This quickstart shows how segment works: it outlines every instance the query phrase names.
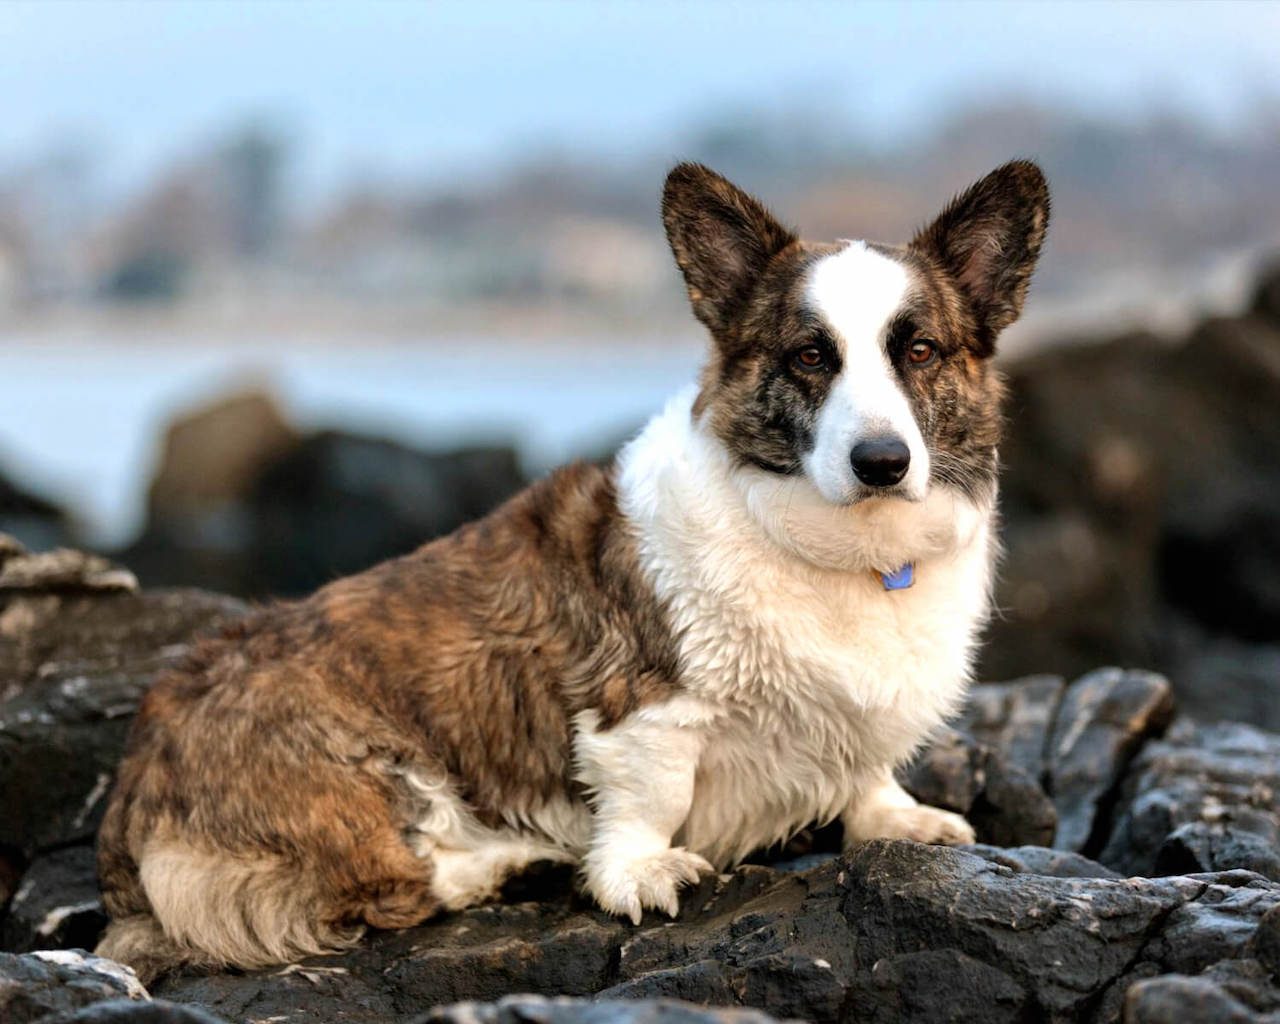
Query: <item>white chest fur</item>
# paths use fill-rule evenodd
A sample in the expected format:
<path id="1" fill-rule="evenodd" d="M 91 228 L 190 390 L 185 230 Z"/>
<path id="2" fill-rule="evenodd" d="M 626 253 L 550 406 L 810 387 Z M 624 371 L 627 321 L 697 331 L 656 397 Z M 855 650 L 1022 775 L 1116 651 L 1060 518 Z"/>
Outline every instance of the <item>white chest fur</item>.
<path id="1" fill-rule="evenodd" d="M 677 841 L 723 865 L 816 819 L 831 819 L 890 766 L 904 759 L 959 704 L 976 635 L 987 613 L 992 555 L 990 513 L 956 494 L 936 488 L 924 502 L 868 502 L 852 507 L 831 506 L 802 478 L 783 478 L 733 468 L 724 450 L 693 421 L 691 392 L 674 401 L 621 456 L 619 476 L 621 509 L 638 533 L 644 572 L 670 609 L 679 640 L 685 695 L 665 709 L 673 724 L 702 733 L 693 803 Z M 895 570 L 907 561 L 916 563 L 914 587 L 886 592 L 871 570 Z M 646 717 L 654 723 L 665 711 L 654 707 Z"/>

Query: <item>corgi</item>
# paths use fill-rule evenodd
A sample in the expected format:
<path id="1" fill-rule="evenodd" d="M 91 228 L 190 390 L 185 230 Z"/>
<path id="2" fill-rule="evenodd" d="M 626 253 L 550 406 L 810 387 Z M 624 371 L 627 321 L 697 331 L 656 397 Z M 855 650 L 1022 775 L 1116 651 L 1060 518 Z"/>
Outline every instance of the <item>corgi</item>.
<path id="1" fill-rule="evenodd" d="M 298 601 L 270 606 L 200 645 L 156 682 L 143 702 L 99 832 L 99 873 L 110 924 L 97 951 L 150 977 L 183 963 L 256 968 L 355 944 L 364 928 L 396 929 L 495 897 L 506 877 L 539 860 L 572 862 L 598 906 L 639 924 L 646 909 L 676 915 L 680 888 L 814 822 L 842 821 L 848 847 L 877 836 L 964 845 L 975 835 L 961 816 L 914 801 L 893 774 L 960 704 L 991 599 L 1002 383 L 992 361 L 999 333 L 1019 316 L 1050 216 L 1047 183 L 1035 164 L 1015 160 L 970 186 L 906 245 L 801 242 L 756 200 L 708 168 L 686 162 L 669 172 L 661 217 L 695 315 L 710 333 L 709 355 L 697 383 L 675 397 L 607 467 L 578 463 L 551 473 L 478 522 Z"/>

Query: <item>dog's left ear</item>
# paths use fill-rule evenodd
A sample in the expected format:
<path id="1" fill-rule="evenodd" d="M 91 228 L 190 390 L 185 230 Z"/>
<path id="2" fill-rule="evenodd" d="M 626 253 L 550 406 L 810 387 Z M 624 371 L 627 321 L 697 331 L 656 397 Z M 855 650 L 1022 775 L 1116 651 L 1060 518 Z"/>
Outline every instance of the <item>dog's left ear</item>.
<path id="1" fill-rule="evenodd" d="M 979 330 L 979 345 L 989 353 L 999 332 L 1018 318 L 1046 231 L 1050 210 L 1049 190 L 1044 176 L 1037 164 L 1019 159 L 997 169 L 956 197 L 934 222 L 917 234 L 910 247 L 927 256 L 947 271 L 971 305 Z"/>

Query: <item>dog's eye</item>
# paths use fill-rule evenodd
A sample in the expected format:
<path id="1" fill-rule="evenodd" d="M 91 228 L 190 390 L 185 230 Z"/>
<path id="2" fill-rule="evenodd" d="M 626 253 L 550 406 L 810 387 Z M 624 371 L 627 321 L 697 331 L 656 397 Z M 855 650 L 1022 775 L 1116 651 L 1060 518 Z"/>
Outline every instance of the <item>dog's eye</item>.
<path id="1" fill-rule="evenodd" d="M 908 357 L 911 363 L 918 366 L 930 365 L 938 356 L 938 348 L 936 343 L 928 339 L 918 339 L 909 346 Z"/>
<path id="2" fill-rule="evenodd" d="M 824 368 L 826 363 L 822 350 L 816 346 L 808 346 L 797 351 L 792 358 L 793 364 L 799 369 L 806 371 L 816 371 Z"/>

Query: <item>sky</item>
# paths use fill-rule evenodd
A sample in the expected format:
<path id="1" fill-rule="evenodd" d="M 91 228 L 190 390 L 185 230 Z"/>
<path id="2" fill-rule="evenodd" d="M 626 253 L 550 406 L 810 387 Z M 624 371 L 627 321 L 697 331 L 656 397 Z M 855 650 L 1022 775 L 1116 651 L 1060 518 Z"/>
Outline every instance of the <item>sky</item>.
<path id="1" fill-rule="evenodd" d="M 691 121 L 727 110 L 795 111 L 856 129 L 872 142 L 892 143 L 926 131 L 949 111 L 973 99 L 1046 99 L 1127 118 L 1161 106 L 1229 127 L 1247 113 L 1251 98 L 1280 95 L 1280 3 L 951 3 L 695 2 L 439 2 L 73 2 L 0 4 L 0 90 L 6 113 L 0 121 L 0 170 L 69 139 L 87 148 L 111 179 L 126 187 L 240 120 L 258 117 L 285 128 L 297 149 L 300 188 L 321 194 L 372 174 L 396 180 L 481 176 L 528 151 L 584 150 L 623 157 L 642 151 L 674 157 Z"/>

